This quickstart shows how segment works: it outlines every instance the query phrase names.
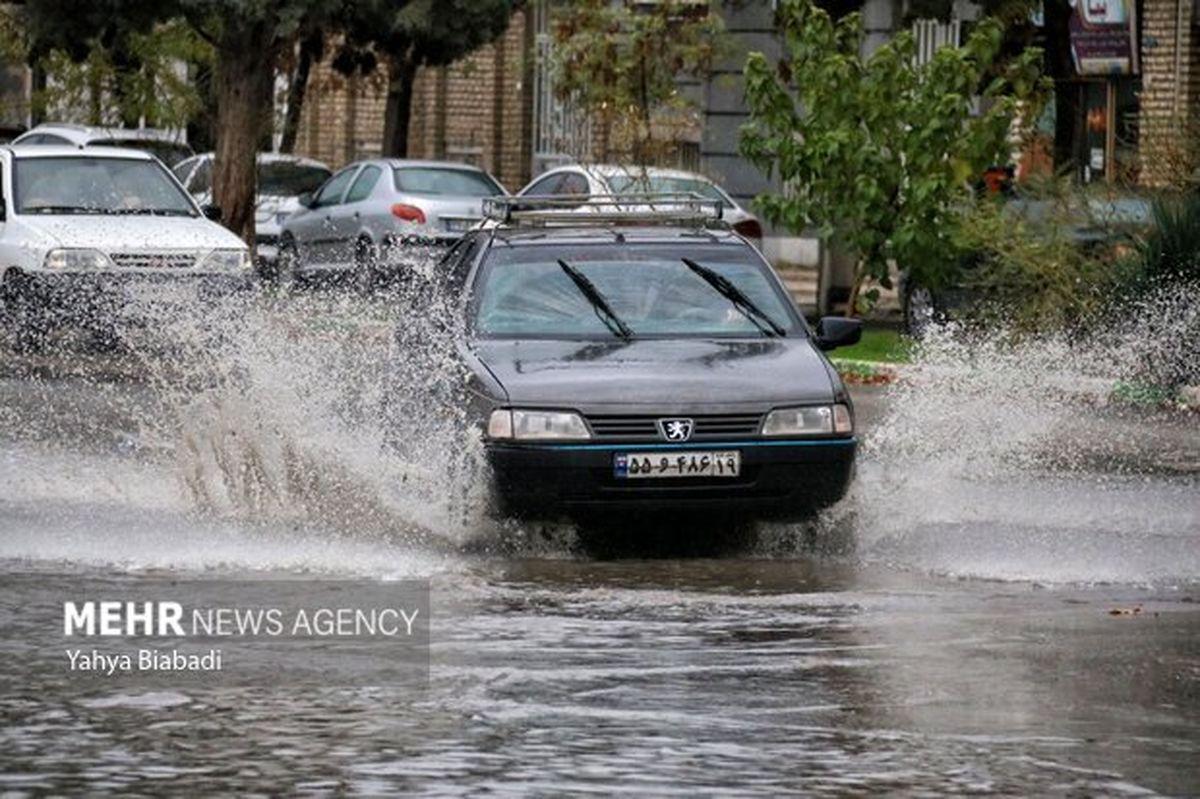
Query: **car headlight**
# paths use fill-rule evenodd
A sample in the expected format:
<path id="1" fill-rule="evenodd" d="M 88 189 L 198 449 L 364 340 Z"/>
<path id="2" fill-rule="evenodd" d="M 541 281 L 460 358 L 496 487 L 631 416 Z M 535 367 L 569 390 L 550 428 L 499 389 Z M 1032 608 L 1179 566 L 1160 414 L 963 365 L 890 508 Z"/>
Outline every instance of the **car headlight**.
<path id="1" fill-rule="evenodd" d="M 217 249 L 210 252 L 201 263 L 201 269 L 208 269 L 218 271 L 228 271 L 233 272 L 251 269 L 252 264 L 249 249 L 229 249 Z"/>
<path id="2" fill-rule="evenodd" d="M 107 255 L 95 249 L 73 248 L 60 248 L 51 250 L 45 255 L 44 264 L 45 269 L 65 271 L 90 270 L 112 268 L 113 264 Z"/>
<path id="3" fill-rule="evenodd" d="M 766 437 L 801 436 L 813 436 L 850 433 L 854 430 L 849 409 L 846 405 L 838 404 L 830 406 L 808 406 L 776 409 L 769 413 L 763 423 L 761 434 Z"/>
<path id="4" fill-rule="evenodd" d="M 492 412 L 488 422 L 487 435 L 493 439 L 532 440 L 577 440 L 591 438 L 583 419 L 577 413 L 562 411 L 520 410 L 500 409 Z"/>

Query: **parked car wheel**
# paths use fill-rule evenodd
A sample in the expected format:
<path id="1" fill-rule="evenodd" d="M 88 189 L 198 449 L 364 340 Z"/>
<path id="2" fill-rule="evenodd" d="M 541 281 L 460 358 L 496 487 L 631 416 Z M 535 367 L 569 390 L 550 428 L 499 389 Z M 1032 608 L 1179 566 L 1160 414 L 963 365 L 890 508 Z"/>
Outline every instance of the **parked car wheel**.
<path id="1" fill-rule="evenodd" d="M 924 336 L 936 320 L 936 306 L 932 291 L 925 286 L 909 284 L 905 288 L 903 302 L 903 310 L 906 333 L 915 338 L 920 338 Z"/>
<path id="2" fill-rule="evenodd" d="M 378 251 L 373 242 L 367 236 L 362 236 L 356 241 L 354 251 L 354 263 L 355 267 L 354 282 L 356 288 L 359 293 L 365 295 L 372 294 L 376 286 L 376 270 L 379 258 Z"/>
<path id="3" fill-rule="evenodd" d="M 299 255 L 296 243 L 290 236 L 284 236 L 281 240 L 275 270 L 275 281 L 281 293 L 288 294 L 295 290 L 297 281 L 297 269 L 299 262 Z"/>

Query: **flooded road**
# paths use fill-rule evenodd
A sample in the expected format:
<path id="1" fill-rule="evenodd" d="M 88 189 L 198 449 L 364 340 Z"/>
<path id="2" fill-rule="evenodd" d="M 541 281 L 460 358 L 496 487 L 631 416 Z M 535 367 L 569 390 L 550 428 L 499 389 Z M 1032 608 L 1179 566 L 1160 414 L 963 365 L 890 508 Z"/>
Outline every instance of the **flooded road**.
<path id="1" fill-rule="evenodd" d="M 0 377 L 0 791 L 7 793 L 469 793 L 819 794 L 1194 794 L 1200 791 L 1200 431 L 1195 415 L 1115 407 L 1074 397 L 1046 401 L 1044 384 L 958 374 L 949 385 L 936 368 L 910 388 L 855 391 L 865 453 L 854 493 L 814 529 L 768 528 L 745 550 L 720 557 L 598 560 L 580 551 L 571 529 L 523 528 L 436 510 L 432 498 L 461 492 L 433 477 L 431 463 L 395 463 L 370 444 L 369 406 L 378 374 L 369 325 L 344 330 L 310 320 L 333 349 L 315 363 L 288 355 L 310 348 L 304 334 L 238 340 L 237 397 L 212 395 L 221 378 L 169 375 L 177 354 L 156 365 L 135 354 L 3 356 Z M 118 594 L 131 579 L 178 584 L 213 578 L 429 579 L 432 593 L 430 676 L 427 687 L 79 688 L 31 653 L 22 609 L 68 594 L 82 583 Z"/>

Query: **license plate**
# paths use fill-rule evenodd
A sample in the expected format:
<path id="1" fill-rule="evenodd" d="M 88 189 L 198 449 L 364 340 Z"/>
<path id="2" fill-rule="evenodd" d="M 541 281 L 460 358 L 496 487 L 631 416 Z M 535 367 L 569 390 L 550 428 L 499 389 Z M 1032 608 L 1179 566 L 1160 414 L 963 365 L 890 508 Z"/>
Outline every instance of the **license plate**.
<path id="1" fill-rule="evenodd" d="M 198 286 L 189 281 L 180 283 L 164 281 L 160 282 L 133 283 L 126 286 L 126 296 L 129 301 L 136 306 L 149 306 L 194 304 L 198 297 Z"/>
<path id="2" fill-rule="evenodd" d="M 474 219 L 456 218 L 443 218 L 444 227 L 447 231 L 456 232 L 461 232 L 466 231 L 479 220 Z"/>
<path id="3" fill-rule="evenodd" d="M 614 459 L 614 474 L 619 479 L 669 478 L 690 477 L 737 477 L 740 473 L 740 453 L 736 451 L 693 451 L 689 452 L 670 452 L 617 454 Z"/>

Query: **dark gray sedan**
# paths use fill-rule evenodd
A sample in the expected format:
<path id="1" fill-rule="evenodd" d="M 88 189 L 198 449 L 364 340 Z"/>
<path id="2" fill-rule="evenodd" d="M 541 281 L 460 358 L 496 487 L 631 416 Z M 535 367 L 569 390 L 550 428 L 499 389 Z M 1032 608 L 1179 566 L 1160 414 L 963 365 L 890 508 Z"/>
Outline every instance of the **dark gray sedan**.
<path id="1" fill-rule="evenodd" d="M 545 218 L 537 225 L 514 220 L 468 234 L 440 264 L 440 278 L 462 297 L 467 322 L 459 350 L 470 368 L 469 415 L 482 429 L 498 504 L 505 515 L 543 518 L 592 512 L 670 510 L 733 512 L 745 519 L 807 517 L 842 497 L 852 476 L 856 445 L 851 397 L 822 351 L 859 339 L 858 321 L 827 317 L 811 332 L 771 267 L 745 239 L 726 229 L 680 222 L 615 224 L 579 216 Z"/>

